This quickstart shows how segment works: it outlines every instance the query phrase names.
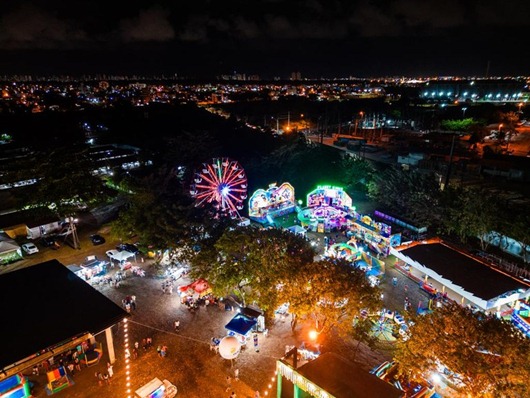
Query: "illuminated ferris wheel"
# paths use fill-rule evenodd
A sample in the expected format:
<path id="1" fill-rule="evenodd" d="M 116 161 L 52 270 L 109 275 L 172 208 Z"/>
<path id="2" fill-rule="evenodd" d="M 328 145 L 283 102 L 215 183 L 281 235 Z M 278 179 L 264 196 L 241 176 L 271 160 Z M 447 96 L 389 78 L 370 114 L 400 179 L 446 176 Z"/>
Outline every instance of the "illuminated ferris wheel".
<path id="1" fill-rule="evenodd" d="M 215 158 L 209 163 L 203 163 L 202 168 L 195 172 L 194 181 L 189 192 L 196 200 L 196 207 L 209 203 L 213 204 L 220 214 L 228 214 L 233 218 L 240 217 L 239 210 L 243 209 L 243 202 L 247 197 L 247 180 L 245 172 L 238 162 L 227 158 Z"/>

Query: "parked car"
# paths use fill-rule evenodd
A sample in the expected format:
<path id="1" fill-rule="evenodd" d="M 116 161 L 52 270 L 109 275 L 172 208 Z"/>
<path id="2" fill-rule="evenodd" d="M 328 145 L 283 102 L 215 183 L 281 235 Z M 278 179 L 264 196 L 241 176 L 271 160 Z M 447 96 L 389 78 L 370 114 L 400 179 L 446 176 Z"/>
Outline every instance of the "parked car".
<path id="1" fill-rule="evenodd" d="M 40 244 L 45 247 L 57 248 L 59 246 L 57 241 L 56 237 L 52 236 L 45 236 L 40 239 Z"/>
<path id="2" fill-rule="evenodd" d="M 100 245 L 105 243 L 106 241 L 101 235 L 97 234 L 94 234 L 90 236 L 90 239 L 94 246 L 95 245 Z"/>
<path id="3" fill-rule="evenodd" d="M 128 243 L 121 243 L 115 248 L 119 251 L 127 251 L 136 255 L 140 253 L 140 251 L 136 245 Z"/>
<path id="4" fill-rule="evenodd" d="M 30 255 L 33 254 L 38 253 L 39 251 L 39 250 L 35 244 L 30 242 L 27 243 L 23 244 L 22 243 L 21 247 L 24 252 Z"/>

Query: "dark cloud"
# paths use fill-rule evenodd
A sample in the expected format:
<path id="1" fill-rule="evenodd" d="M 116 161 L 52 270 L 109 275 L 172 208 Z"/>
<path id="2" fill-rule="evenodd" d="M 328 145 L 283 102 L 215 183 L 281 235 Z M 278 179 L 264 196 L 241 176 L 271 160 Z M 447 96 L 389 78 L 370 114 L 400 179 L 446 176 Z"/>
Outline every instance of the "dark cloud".
<path id="1" fill-rule="evenodd" d="M 68 48 L 87 40 L 87 33 L 77 28 L 74 22 L 70 20 L 61 19 L 54 14 L 37 7 L 30 4 L 22 4 L 21 6 L 7 13 L 0 17 L 0 47 L 5 48 Z"/>
<path id="2" fill-rule="evenodd" d="M 104 62 L 113 54 L 128 51 L 140 62 L 156 58 L 158 51 L 166 57 L 165 65 L 177 65 L 179 61 L 204 65 L 221 65 L 235 69 L 237 65 L 255 66 L 270 70 L 265 62 L 272 62 L 274 67 L 289 60 L 293 69 L 320 62 L 323 70 L 340 64 L 345 70 L 352 65 L 358 68 L 362 61 L 376 58 L 382 54 L 392 54 L 391 64 L 399 68 L 399 59 L 415 65 L 437 65 L 440 61 L 459 66 L 464 55 L 472 66 L 486 64 L 488 59 L 499 59 L 498 54 L 518 54 L 514 61 L 522 66 L 525 61 L 521 52 L 526 31 L 529 26 L 530 1 L 526 0 L 449 0 L 256 0 L 196 0 L 189 2 L 169 0 L 119 2 L 98 0 L 0 0 L 0 49 L 23 50 L 47 49 L 89 51 L 92 59 Z M 383 59 L 379 61 L 384 68 L 391 63 Z M 151 57 L 136 56 L 148 50 Z M 338 55 L 339 62 L 330 62 Z M 0 60 L 0 65 L 7 65 L 7 61 Z"/>
<path id="3" fill-rule="evenodd" d="M 142 42 L 149 41 L 168 41 L 175 38 L 175 32 L 169 20 L 170 11 L 158 7 L 154 7 L 147 10 L 141 10 L 138 16 L 121 21 L 120 26 L 120 30 L 121 36 L 125 42 L 138 41 Z"/>

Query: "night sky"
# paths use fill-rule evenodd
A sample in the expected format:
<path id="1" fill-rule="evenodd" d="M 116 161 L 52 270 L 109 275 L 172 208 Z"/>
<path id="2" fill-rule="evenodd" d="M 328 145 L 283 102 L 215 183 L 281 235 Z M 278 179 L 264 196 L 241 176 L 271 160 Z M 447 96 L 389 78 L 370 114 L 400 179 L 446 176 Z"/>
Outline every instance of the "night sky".
<path id="1" fill-rule="evenodd" d="M 234 73 L 257 74 L 264 78 L 285 77 L 296 71 L 309 78 L 358 76 L 363 77 L 390 75 L 422 76 L 445 75 L 470 75 L 485 76 L 489 62 L 489 75 L 528 75 L 529 59 L 526 32 L 530 26 L 530 0 L 404 0 L 396 1 L 374 0 L 361 1 L 351 0 L 172 0 L 145 1 L 99 0 L 0 0 L 0 74 L 50 74 L 117 73 L 177 74 L 181 76 L 202 77 Z"/>

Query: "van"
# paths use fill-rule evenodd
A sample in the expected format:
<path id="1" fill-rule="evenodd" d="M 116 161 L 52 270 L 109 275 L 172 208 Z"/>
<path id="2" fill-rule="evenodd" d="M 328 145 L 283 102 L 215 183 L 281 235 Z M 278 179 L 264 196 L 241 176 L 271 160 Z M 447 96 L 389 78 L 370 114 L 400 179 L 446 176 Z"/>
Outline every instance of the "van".
<path id="1" fill-rule="evenodd" d="M 174 398 L 177 394 L 177 388 L 167 380 L 162 381 L 158 378 L 154 378 L 149 382 L 135 391 L 136 398 Z"/>

